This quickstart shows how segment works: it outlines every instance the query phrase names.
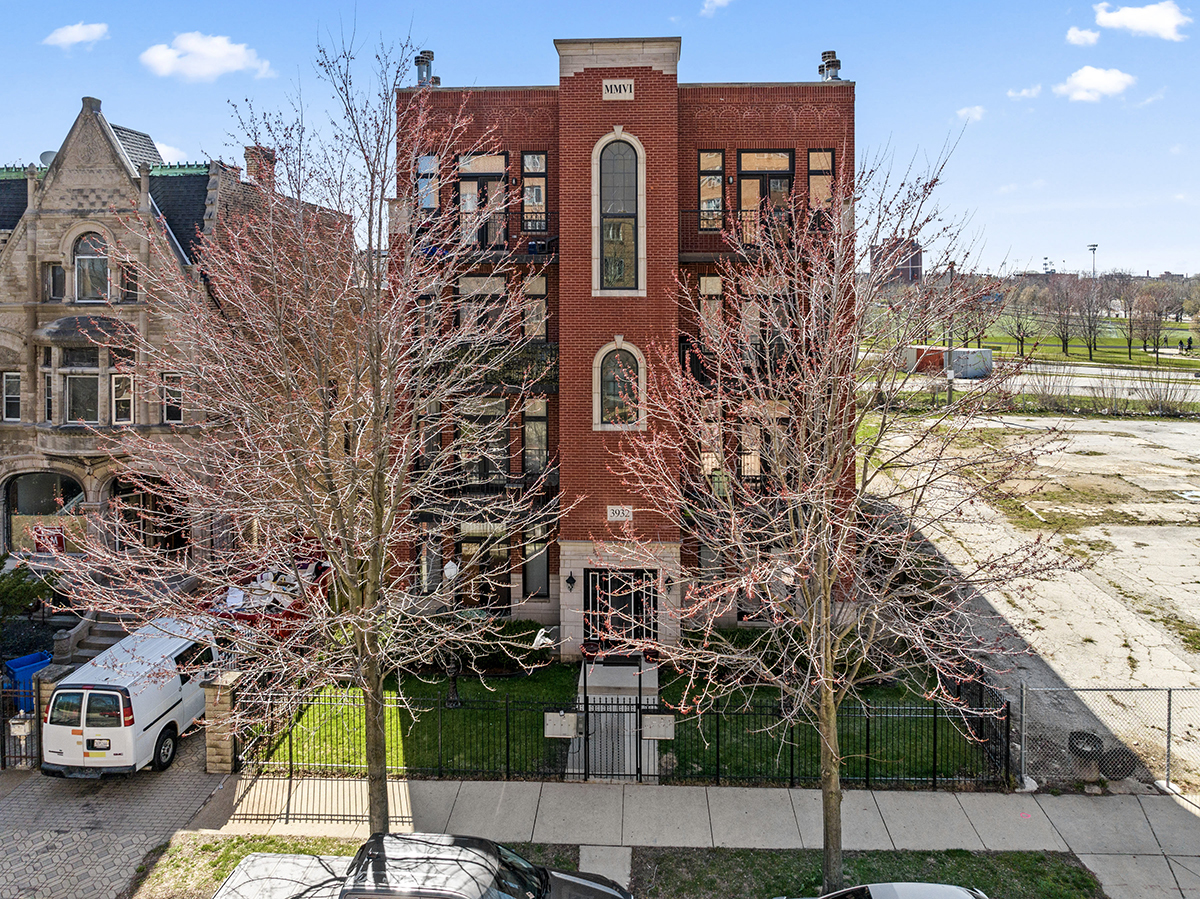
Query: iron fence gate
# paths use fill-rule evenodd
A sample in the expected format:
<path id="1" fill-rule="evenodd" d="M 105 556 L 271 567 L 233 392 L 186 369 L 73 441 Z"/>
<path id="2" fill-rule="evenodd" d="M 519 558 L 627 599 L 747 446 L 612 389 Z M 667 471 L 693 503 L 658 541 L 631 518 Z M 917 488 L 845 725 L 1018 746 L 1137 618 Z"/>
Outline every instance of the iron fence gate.
<path id="1" fill-rule="evenodd" d="M 1020 773 L 1043 783 L 1131 779 L 1200 786 L 1200 688 L 1068 688 L 1041 688 L 1022 685 L 1020 708 Z"/>
<path id="2" fill-rule="evenodd" d="M 36 690 L 7 686 L 0 689 L 0 770 L 8 768 L 34 768 L 40 763 L 40 710 Z"/>
<path id="3" fill-rule="evenodd" d="M 391 694 L 384 705 L 388 774 L 395 777 L 433 778 L 636 781 L 661 784 L 726 783 L 807 786 L 819 784 L 820 739 L 812 725 L 785 722 L 778 702 L 717 710 L 702 716 L 680 716 L 651 697 L 614 696 L 554 702 L 494 698 L 454 700 L 449 695 L 401 698 Z M 842 705 L 838 736 L 844 755 L 842 777 L 846 784 L 865 787 L 1004 788 L 1009 782 L 1008 705 L 991 689 L 983 686 L 974 696 L 962 696 L 966 708 L 950 711 L 935 704 L 889 703 Z M 301 704 L 286 696 L 243 694 L 239 699 L 239 763 L 257 773 L 289 776 L 360 777 L 366 775 L 363 699 L 359 692 L 330 686 Z M 647 740 L 644 724 L 650 714 L 673 716 L 674 739 Z M 574 716 L 575 730 L 562 737 L 546 736 L 545 717 L 561 713 Z"/>

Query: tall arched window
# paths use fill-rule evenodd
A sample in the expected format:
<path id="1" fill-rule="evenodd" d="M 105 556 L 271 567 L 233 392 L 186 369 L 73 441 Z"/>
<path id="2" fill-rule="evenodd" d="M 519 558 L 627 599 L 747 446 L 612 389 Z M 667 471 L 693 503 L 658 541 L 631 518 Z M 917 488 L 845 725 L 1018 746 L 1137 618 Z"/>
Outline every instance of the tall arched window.
<path id="1" fill-rule="evenodd" d="M 109 282 L 107 248 L 104 238 L 99 233 L 91 232 L 83 235 L 76 241 L 73 254 L 75 271 L 75 300 L 81 302 L 98 302 L 107 300 L 109 292 Z"/>
<path id="2" fill-rule="evenodd" d="M 602 289 L 636 289 L 638 285 L 637 261 L 638 253 L 637 229 L 638 187 L 638 161 L 635 147 L 623 140 L 616 140 L 607 144 L 600 153 L 600 218 L 601 262 L 600 285 Z"/>
<path id="3" fill-rule="evenodd" d="M 600 366 L 600 423 L 611 425 L 628 425 L 638 422 L 639 371 L 637 358 L 629 350 L 615 349 L 605 355 Z"/>

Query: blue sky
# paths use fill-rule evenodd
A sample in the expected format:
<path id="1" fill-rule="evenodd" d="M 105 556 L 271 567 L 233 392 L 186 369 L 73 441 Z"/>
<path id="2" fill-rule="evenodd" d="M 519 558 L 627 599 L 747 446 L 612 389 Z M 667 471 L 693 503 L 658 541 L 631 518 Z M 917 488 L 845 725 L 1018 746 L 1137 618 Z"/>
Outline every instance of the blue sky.
<path id="1" fill-rule="evenodd" d="M 0 130 L 0 164 L 27 163 L 60 144 L 85 95 L 100 97 L 109 121 L 144 131 L 182 158 L 241 158 L 228 101 L 251 99 L 258 108 L 280 107 L 298 86 L 312 99 L 321 96 L 310 66 L 318 39 L 354 26 L 361 39 L 413 40 L 437 53 L 434 70 L 446 85 L 553 84 L 557 79 L 556 37 L 683 36 L 679 81 L 815 81 L 821 50 L 836 49 L 844 77 L 857 83 L 857 141 L 860 161 L 887 149 L 898 166 L 937 155 L 946 142 L 958 140 L 940 198 L 950 215 L 967 216 L 983 267 L 1041 268 L 1046 256 L 1058 270 L 1091 269 L 1090 243 L 1098 243 L 1098 269 L 1200 273 L 1200 56 L 1200 10 L 1174 0 L 1138 6 L 947 0 L 812 2 L 808 0 L 610 0 L 604 3 L 404 3 L 214 0 L 180 6 L 129 0 L 109 8 L 92 2 L 47 2 L 33 15 L 8 16 L 6 126 Z"/>

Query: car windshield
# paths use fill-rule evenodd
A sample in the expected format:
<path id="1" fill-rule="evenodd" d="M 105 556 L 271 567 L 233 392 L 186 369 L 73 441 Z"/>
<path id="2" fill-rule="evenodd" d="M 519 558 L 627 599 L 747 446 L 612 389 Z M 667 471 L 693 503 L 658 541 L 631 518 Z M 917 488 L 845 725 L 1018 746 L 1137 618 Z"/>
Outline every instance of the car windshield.
<path id="1" fill-rule="evenodd" d="M 62 692 L 55 696 L 48 723 L 52 725 L 60 725 L 76 727 L 80 726 L 81 713 L 83 701 L 83 692 Z"/>
<path id="2" fill-rule="evenodd" d="M 545 879 L 541 870 L 505 846 L 498 847 L 500 858 L 500 864 L 496 877 L 496 883 L 489 892 L 489 899 L 539 899 L 544 895 L 546 886 Z"/>

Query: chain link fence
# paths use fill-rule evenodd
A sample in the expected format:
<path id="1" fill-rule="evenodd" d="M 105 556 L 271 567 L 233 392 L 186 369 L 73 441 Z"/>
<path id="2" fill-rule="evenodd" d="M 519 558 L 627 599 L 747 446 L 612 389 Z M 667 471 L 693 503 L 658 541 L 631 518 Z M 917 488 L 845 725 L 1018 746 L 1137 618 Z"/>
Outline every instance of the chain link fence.
<path id="1" fill-rule="evenodd" d="M 1020 773 L 1044 784 L 1125 780 L 1129 778 L 1146 783 L 1158 781 L 1195 788 L 1200 785 L 1200 688 L 1056 688 L 1030 687 L 1022 685 L 1020 705 Z"/>

